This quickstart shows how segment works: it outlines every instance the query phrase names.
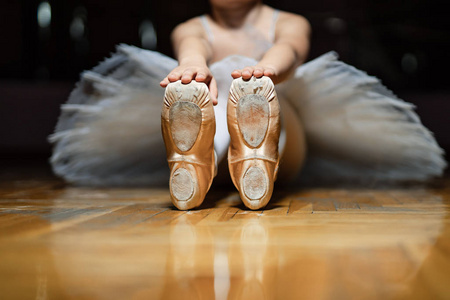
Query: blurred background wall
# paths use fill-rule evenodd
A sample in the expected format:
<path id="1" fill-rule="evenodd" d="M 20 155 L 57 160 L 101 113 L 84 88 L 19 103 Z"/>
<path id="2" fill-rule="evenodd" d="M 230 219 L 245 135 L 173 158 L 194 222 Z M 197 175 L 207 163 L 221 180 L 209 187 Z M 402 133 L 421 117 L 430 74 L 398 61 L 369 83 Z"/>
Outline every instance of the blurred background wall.
<path id="1" fill-rule="evenodd" d="M 164 1 L 140 0 L 1 0 L 0 5 L 1 34 L 0 61 L 0 157 L 20 157 L 46 160 L 50 155 L 51 148 L 46 139 L 56 124 L 60 104 L 65 102 L 81 71 L 92 67 L 112 52 L 117 44 L 126 43 L 172 55 L 170 43 L 170 31 L 180 22 L 208 11 L 207 0 L 168 0 Z M 379 78 L 400 97 L 415 104 L 424 124 L 434 132 L 441 146 L 450 152 L 450 93 L 449 76 L 450 22 L 443 1 L 431 0 L 344 0 L 340 1 L 324 0 L 307 1 L 273 0 L 264 2 L 279 9 L 304 15 L 311 22 L 313 30 L 311 59 L 331 50 L 337 51 L 342 60 Z"/>

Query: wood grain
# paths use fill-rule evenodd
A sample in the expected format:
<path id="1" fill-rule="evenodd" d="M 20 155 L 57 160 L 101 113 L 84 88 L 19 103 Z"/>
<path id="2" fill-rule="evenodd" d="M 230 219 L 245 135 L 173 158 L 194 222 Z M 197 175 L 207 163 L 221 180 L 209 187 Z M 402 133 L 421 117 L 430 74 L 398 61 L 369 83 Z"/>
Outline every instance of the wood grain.
<path id="1" fill-rule="evenodd" d="M 19 180 L 0 183 L 0 299 L 376 299 L 448 299 L 450 295 L 450 180 L 444 180 L 438 187 L 410 186 L 404 188 L 394 187 L 380 189 L 304 188 L 277 191 L 267 207 L 258 211 L 247 210 L 242 204 L 236 191 L 231 188 L 211 191 L 202 207 L 189 211 L 178 211 L 171 205 L 168 190 L 164 188 L 132 189 L 97 189 L 66 186 L 52 179 Z"/>

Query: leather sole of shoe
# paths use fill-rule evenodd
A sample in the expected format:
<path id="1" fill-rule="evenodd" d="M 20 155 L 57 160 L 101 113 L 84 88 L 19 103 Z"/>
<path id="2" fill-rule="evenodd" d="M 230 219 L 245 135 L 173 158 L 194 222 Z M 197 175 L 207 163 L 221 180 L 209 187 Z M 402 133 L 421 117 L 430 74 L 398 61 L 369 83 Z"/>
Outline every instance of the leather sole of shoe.
<path id="1" fill-rule="evenodd" d="M 235 97 L 236 109 L 236 119 L 238 126 L 239 132 L 246 147 L 251 151 L 256 151 L 263 146 L 269 135 L 268 130 L 270 124 L 271 114 L 269 101 L 278 101 L 273 89 L 274 89 L 273 83 L 267 78 L 257 79 L 253 78 L 248 81 L 240 81 L 236 82 L 230 97 Z M 245 170 L 238 183 L 240 192 L 245 197 L 241 197 L 245 205 L 251 209 L 258 209 L 265 206 L 270 199 L 271 194 L 273 190 L 273 182 L 270 182 L 267 169 L 263 162 L 265 158 L 257 157 L 244 157 L 243 168 Z"/>
<path id="2" fill-rule="evenodd" d="M 238 125 L 242 136 L 245 142 L 252 148 L 258 148 L 262 143 L 267 133 L 267 129 L 269 124 L 269 107 L 267 99 L 261 95 L 257 94 L 252 94 L 250 95 L 246 95 L 239 99 L 236 112 Z M 259 166 L 251 166 L 245 173 L 242 179 L 242 186 L 243 192 L 249 200 L 253 201 L 261 199 L 266 193 L 268 183 L 264 172 Z"/>
<path id="3" fill-rule="evenodd" d="M 169 110 L 169 122 L 173 140 L 177 148 L 182 152 L 190 150 L 196 141 L 200 130 L 202 119 L 201 109 L 196 104 L 191 102 L 182 101 L 174 103 Z M 169 184 L 171 193 L 177 202 L 181 202 L 190 200 L 194 194 L 195 185 L 194 183 L 194 179 L 191 174 L 186 168 L 180 167 L 173 172 Z"/>
<path id="4" fill-rule="evenodd" d="M 206 86 L 201 88 L 200 83 L 192 82 L 188 85 L 177 82 L 172 84 L 174 88 L 166 89 L 166 99 L 177 99 L 170 105 L 169 112 L 169 124 L 172 142 L 181 154 L 180 160 L 175 163 L 170 176 L 169 184 L 169 188 L 173 204 L 179 209 L 184 210 L 190 209 L 198 206 L 203 202 L 203 198 L 195 198 L 199 191 L 198 180 L 195 168 L 189 162 L 189 158 L 183 156 L 182 154 L 192 149 L 198 138 L 201 129 L 202 121 L 202 111 L 197 103 L 206 102 L 206 97 L 209 97 Z"/>
<path id="5" fill-rule="evenodd" d="M 201 110 L 197 104 L 191 102 L 181 101 L 173 104 L 169 111 L 169 119 L 172 136 L 173 140 L 175 144 L 179 150 L 184 152 L 190 150 L 196 141 L 200 130 L 202 119 L 202 114 Z"/>

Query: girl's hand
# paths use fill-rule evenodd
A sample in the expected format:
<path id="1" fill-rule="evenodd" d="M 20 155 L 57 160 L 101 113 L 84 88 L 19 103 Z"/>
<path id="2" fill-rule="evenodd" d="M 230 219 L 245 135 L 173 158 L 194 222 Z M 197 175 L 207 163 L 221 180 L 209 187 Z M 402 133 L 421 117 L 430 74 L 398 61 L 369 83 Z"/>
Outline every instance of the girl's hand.
<path id="1" fill-rule="evenodd" d="M 272 81 L 276 82 L 277 77 L 278 73 L 275 68 L 275 67 L 268 65 L 258 65 L 254 66 L 249 66 L 242 69 L 234 70 L 231 74 L 231 76 L 235 79 L 241 77 L 245 80 L 249 80 L 252 76 L 259 78 L 263 76 L 266 76 L 272 79 Z"/>
<path id="2" fill-rule="evenodd" d="M 170 83 L 180 80 L 184 84 L 188 84 L 193 80 L 207 84 L 210 91 L 210 97 L 213 103 L 213 105 L 217 105 L 218 101 L 217 102 L 218 93 L 217 84 L 211 72 L 207 66 L 200 66 L 193 64 L 185 64 L 177 67 L 173 70 L 160 82 L 160 86 L 164 88 Z"/>

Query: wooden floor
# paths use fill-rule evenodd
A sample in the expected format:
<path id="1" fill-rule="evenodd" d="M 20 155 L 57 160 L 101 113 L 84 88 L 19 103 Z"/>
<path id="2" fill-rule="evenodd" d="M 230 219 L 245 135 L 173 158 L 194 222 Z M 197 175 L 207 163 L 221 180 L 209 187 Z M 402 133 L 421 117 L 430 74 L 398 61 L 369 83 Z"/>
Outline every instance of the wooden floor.
<path id="1" fill-rule="evenodd" d="M 429 188 L 418 187 L 377 189 L 305 188 L 278 191 L 266 210 L 252 211 L 244 209 L 235 191 L 231 188 L 212 191 L 201 209 L 184 212 L 177 210 L 171 205 L 167 188 L 129 189 L 94 189 L 65 186 L 56 179 L 38 179 L 4 180 L 0 185 L 0 299 L 450 299 L 450 180 Z"/>

